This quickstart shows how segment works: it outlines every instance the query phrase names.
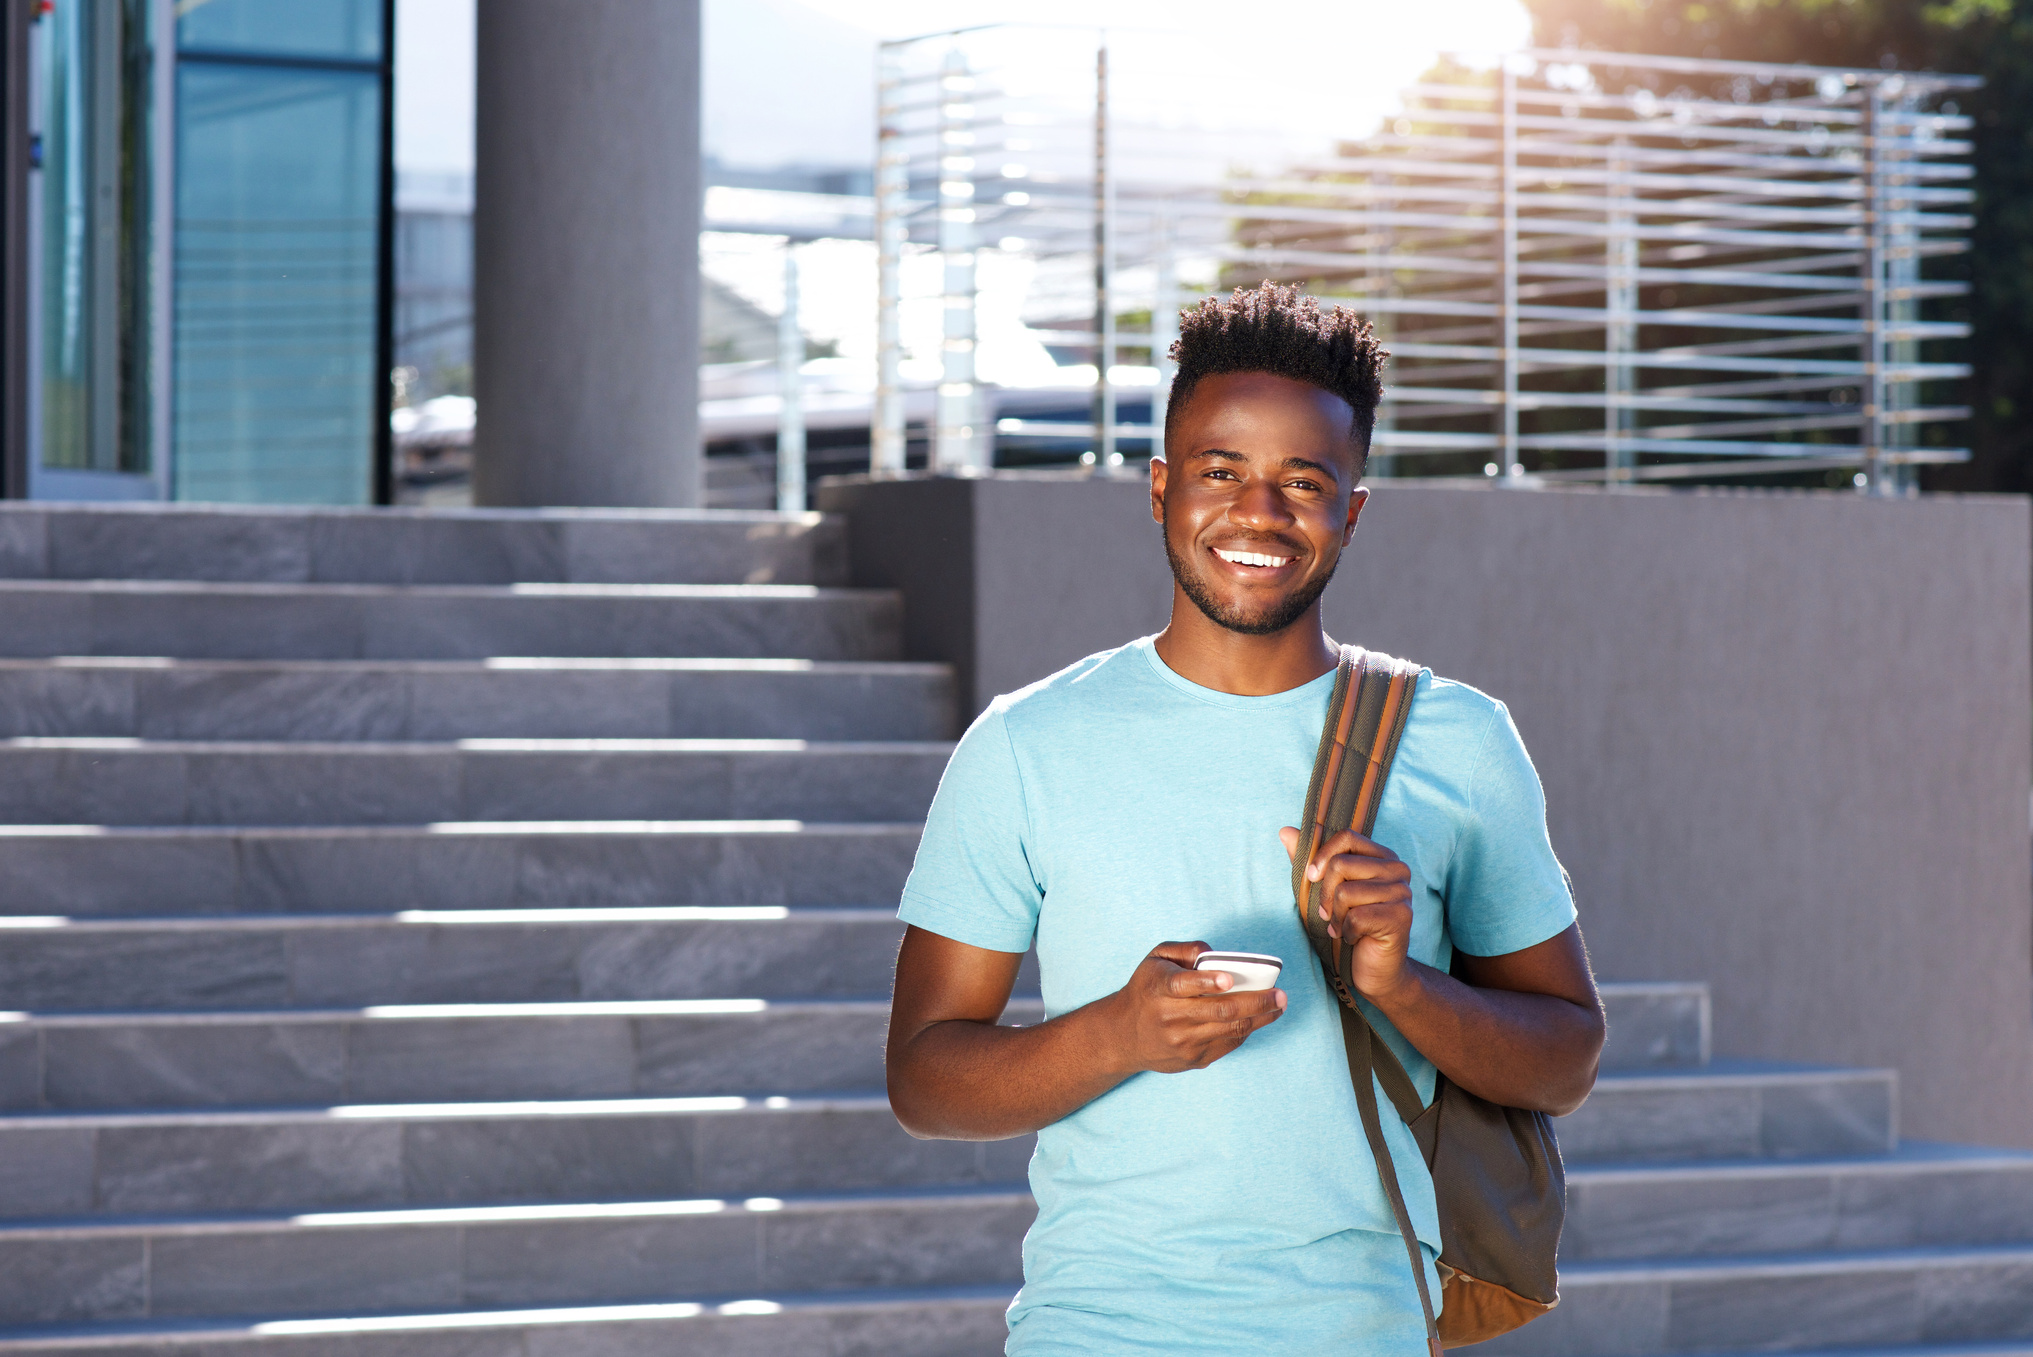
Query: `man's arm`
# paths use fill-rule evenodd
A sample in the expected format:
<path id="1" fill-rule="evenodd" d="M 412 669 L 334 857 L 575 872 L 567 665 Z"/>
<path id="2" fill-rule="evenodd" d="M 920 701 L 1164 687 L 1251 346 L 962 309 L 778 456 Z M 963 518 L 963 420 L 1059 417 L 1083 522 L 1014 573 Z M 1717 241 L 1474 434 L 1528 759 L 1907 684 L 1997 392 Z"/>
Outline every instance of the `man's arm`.
<path id="1" fill-rule="evenodd" d="M 1278 1018 L 1287 999 L 1279 989 L 1230 995 L 1232 976 L 1190 969 L 1207 943 L 1166 942 L 1154 949 L 1116 993 L 1032 1028 L 999 1027 L 1022 955 L 974 947 L 910 926 L 899 953 L 886 1059 L 889 1098 L 900 1124 L 915 1137 L 991 1141 L 1025 1134 L 1060 1120 L 1138 1072 L 1199 1069 L 1237 1048 L 1250 1033 Z"/>
<path id="2" fill-rule="evenodd" d="M 1577 1109 L 1593 1087 L 1606 1028 L 1578 925 L 1534 946 L 1495 958 L 1459 954 L 1461 980 L 1409 958 L 1407 950 L 1412 919 L 1408 867 L 1385 847 L 1346 830 L 1323 843 L 1308 870 L 1309 879 L 1323 881 L 1323 903 L 1333 934 L 1355 940 L 1353 984 L 1439 1072 L 1464 1089 L 1497 1104 L 1563 1115 Z M 1296 851 L 1297 830 L 1283 830 L 1288 852 Z"/>

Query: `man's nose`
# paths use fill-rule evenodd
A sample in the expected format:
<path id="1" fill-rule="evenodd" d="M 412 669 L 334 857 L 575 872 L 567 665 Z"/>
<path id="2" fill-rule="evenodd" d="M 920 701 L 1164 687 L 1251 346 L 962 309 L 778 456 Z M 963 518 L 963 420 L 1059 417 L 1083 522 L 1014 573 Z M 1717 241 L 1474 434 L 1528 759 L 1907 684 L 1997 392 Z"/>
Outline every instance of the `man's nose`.
<path id="1" fill-rule="evenodd" d="M 1273 482 L 1257 480 L 1245 484 L 1230 505 L 1227 516 L 1231 522 L 1260 531 L 1287 527 L 1296 521 L 1279 487 Z"/>

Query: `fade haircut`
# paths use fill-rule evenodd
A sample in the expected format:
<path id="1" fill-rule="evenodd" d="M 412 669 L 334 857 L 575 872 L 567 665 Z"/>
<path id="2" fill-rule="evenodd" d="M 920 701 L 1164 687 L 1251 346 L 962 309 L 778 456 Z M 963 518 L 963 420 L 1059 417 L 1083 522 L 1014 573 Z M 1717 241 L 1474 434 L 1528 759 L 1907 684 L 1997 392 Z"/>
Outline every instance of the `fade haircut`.
<path id="1" fill-rule="evenodd" d="M 1351 431 L 1357 482 L 1364 473 L 1382 386 L 1379 372 L 1387 356 L 1368 322 L 1338 305 L 1323 311 L 1317 299 L 1302 294 L 1299 288 L 1266 281 L 1251 289 L 1237 288 L 1229 298 L 1208 298 L 1180 314 L 1180 336 L 1169 351 L 1177 369 L 1166 412 L 1166 436 L 1200 380 L 1213 374 L 1263 372 L 1315 386 L 1347 401 L 1354 413 Z"/>

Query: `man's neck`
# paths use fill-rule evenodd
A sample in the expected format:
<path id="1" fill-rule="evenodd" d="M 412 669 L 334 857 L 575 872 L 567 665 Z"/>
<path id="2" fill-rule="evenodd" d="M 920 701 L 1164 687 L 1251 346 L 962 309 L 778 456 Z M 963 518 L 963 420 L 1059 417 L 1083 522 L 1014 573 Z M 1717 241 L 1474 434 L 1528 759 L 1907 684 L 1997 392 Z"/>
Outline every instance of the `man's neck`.
<path id="1" fill-rule="evenodd" d="M 1334 669 L 1339 653 L 1323 633 L 1318 602 L 1292 624 L 1275 633 L 1256 635 L 1230 630 L 1212 621 L 1176 586 L 1170 623 L 1154 642 L 1158 655 L 1172 671 L 1200 686 L 1236 695 L 1266 696 L 1294 689 Z"/>

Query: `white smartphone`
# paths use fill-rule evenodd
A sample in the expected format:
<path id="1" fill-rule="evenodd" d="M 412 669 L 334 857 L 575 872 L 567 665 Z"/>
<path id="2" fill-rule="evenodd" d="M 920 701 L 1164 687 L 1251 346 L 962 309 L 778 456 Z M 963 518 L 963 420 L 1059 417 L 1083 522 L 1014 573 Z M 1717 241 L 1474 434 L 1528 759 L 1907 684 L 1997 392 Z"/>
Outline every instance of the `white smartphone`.
<path id="1" fill-rule="evenodd" d="M 1233 992 L 1261 991 L 1273 988 L 1277 983 L 1282 967 L 1281 959 L 1273 955 L 1231 951 L 1210 951 L 1200 954 L 1195 963 L 1195 970 L 1216 970 L 1226 972 L 1234 978 Z"/>

